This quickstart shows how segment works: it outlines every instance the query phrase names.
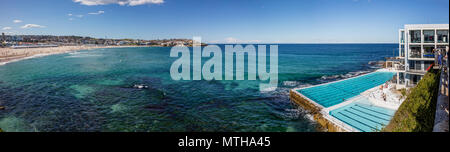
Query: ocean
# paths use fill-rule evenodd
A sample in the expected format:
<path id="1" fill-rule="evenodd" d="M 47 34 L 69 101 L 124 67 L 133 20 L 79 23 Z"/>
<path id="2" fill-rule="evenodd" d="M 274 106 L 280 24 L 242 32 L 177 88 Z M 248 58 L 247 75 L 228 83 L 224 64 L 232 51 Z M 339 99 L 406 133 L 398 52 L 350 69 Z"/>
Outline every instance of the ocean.
<path id="1" fill-rule="evenodd" d="M 134 48 L 117 48 L 99 49 L 47 56 L 19 61 L 0 66 L 0 106 L 5 106 L 6 110 L 0 110 L 0 127 L 5 131 L 40 131 L 44 132 L 69 131 L 138 132 L 169 132 L 190 131 L 221 132 L 311 132 L 322 131 L 318 124 L 311 120 L 306 112 L 289 101 L 289 89 L 313 85 L 343 79 L 376 70 L 369 62 L 382 60 L 386 57 L 396 56 L 398 44 L 278 44 L 278 64 L 279 76 L 278 87 L 275 91 L 259 92 L 259 81 L 224 81 L 173 81 L 170 76 L 170 66 L 178 58 L 169 58 L 170 48 L 162 47 Z M 133 86 L 142 85 L 149 87 L 140 89 Z"/>

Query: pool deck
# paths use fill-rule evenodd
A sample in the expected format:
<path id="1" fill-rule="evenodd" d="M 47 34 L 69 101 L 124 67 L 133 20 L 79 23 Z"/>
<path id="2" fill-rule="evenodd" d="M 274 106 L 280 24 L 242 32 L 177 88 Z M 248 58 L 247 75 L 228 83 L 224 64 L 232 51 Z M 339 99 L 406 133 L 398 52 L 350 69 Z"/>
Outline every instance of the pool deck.
<path id="1" fill-rule="evenodd" d="M 302 94 L 298 90 L 303 89 L 320 86 L 347 80 L 353 79 L 369 74 L 377 72 L 396 72 L 396 71 L 385 69 L 380 69 L 373 72 L 354 77 L 337 81 L 330 82 L 322 84 L 311 86 L 300 88 L 295 88 L 290 90 L 290 97 L 291 101 L 309 111 L 313 115 L 313 119 L 318 122 L 321 126 L 325 128 L 330 132 L 361 132 L 361 131 L 345 123 L 330 115 L 330 111 L 340 108 L 355 102 L 359 99 L 363 97 L 362 94 L 369 90 L 373 90 L 375 88 L 379 88 L 381 85 L 376 86 L 370 89 L 366 90 L 362 93 L 347 100 L 343 102 L 329 107 L 325 107 L 321 105 Z M 391 109 L 393 108 L 385 107 Z"/>

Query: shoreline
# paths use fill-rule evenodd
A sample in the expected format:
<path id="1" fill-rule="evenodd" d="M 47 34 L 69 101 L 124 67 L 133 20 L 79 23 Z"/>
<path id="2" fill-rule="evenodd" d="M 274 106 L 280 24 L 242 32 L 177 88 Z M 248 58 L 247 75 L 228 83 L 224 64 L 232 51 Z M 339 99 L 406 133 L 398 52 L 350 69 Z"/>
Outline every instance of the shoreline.
<path id="1" fill-rule="evenodd" d="M 9 63 L 15 62 L 28 59 L 42 57 L 44 56 L 60 54 L 74 52 L 82 50 L 88 50 L 106 48 L 122 48 L 143 47 L 153 47 L 151 46 L 91 46 L 81 45 L 79 46 L 60 46 L 56 47 L 36 48 L 26 48 L 20 49 L 4 48 L 0 48 L 0 66 L 5 65 Z"/>

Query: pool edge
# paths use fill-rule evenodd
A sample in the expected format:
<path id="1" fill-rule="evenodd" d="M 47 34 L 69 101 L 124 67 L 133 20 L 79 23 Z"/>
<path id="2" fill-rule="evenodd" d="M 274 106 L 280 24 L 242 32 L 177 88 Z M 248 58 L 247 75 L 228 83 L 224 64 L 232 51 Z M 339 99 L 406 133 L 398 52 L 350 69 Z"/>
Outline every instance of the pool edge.
<path id="1" fill-rule="evenodd" d="M 301 94 L 294 89 L 290 89 L 290 99 L 291 101 L 307 110 L 312 114 L 315 121 L 329 132 L 350 132 L 350 130 L 345 129 L 345 127 L 339 125 L 331 120 L 329 116 L 328 118 L 326 113 L 325 115 L 322 113 L 324 108 Z"/>
<path id="2" fill-rule="evenodd" d="M 313 119 L 323 127 L 329 132 L 360 132 L 360 131 L 337 119 L 329 114 L 329 109 L 345 103 L 336 104 L 327 108 L 321 105 L 310 99 L 296 90 L 302 89 L 324 85 L 352 79 L 359 77 L 377 72 L 396 72 L 386 69 L 379 69 L 374 71 L 357 76 L 340 80 L 317 85 L 310 86 L 301 88 L 294 88 L 290 90 L 290 100 L 296 104 L 302 107 L 313 115 Z M 350 99 L 349 102 L 344 104 L 348 104 L 355 102 Z M 353 99 L 356 97 L 351 97 Z"/>

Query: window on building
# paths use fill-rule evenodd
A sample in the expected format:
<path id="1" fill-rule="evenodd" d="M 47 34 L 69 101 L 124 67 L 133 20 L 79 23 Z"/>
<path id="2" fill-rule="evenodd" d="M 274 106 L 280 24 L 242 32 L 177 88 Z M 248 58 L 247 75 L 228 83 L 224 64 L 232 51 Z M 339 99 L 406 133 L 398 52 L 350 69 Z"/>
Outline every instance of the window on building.
<path id="1" fill-rule="evenodd" d="M 401 31 L 400 39 L 400 43 L 405 43 L 404 36 L 405 38 L 405 32 L 403 31 Z"/>
<path id="2" fill-rule="evenodd" d="M 405 84 L 405 77 L 404 73 L 399 73 L 399 84 Z"/>
<path id="3" fill-rule="evenodd" d="M 417 85 L 421 79 L 423 77 L 420 75 L 412 75 L 410 76 L 411 80 L 410 78 L 410 84 L 413 85 Z"/>
<path id="4" fill-rule="evenodd" d="M 415 70 L 415 61 L 409 61 L 409 70 Z"/>
<path id="5" fill-rule="evenodd" d="M 409 61 L 409 70 L 422 70 L 421 63 L 421 61 Z"/>
<path id="6" fill-rule="evenodd" d="M 446 43 L 450 42 L 448 40 L 448 30 L 437 30 L 437 37 L 438 43 Z"/>
<path id="7" fill-rule="evenodd" d="M 411 83 L 415 85 L 416 85 L 419 80 L 418 81 L 418 76 L 414 75 L 412 77 L 412 82 Z"/>
<path id="8" fill-rule="evenodd" d="M 400 55 L 399 53 L 400 57 L 405 57 L 405 47 L 406 46 L 402 45 L 400 47 Z"/>
<path id="9" fill-rule="evenodd" d="M 415 65 L 415 70 L 422 70 L 422 65 L 421 61 L 414 61 L 416 62 Z"/>
<path id="10" fill-rule="evenodd" d="M 434 53 L 433 52 L 434 46 L 424 46 L 424 53 L 423 57 L 426 58 L 434 58 Z"/>
<path id="11" fill-rule="evenodd" d="M 435 41 L 435 37 L 434 30 L 425 30 L 423 31 L 424 37 L 424 43 L 434 43 Z"/>
<path id="12" fill-rule="evenodd" d="M 410 48 L 410 52 L 409 57 L 412 58 L 420 58 L 422 57 L 421 52 L 421 47 L 419 46 L 411 46 Z"/>
<path id="13" fill-rule="evenodd" d="M 411 42 L 412 43 L 421 43 L 421 31 L 419 30 L 412 30 L 411 32 L 410 30 Z"/>

